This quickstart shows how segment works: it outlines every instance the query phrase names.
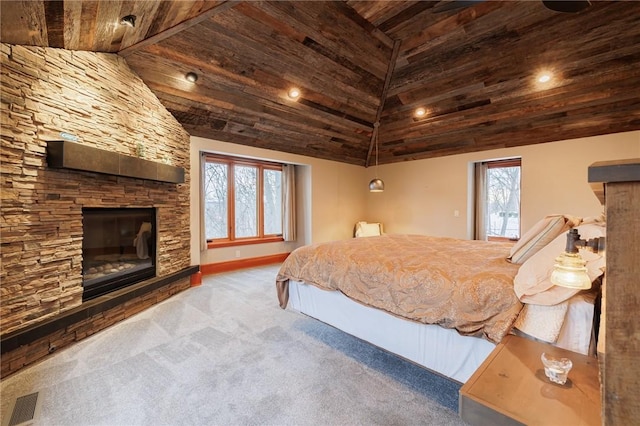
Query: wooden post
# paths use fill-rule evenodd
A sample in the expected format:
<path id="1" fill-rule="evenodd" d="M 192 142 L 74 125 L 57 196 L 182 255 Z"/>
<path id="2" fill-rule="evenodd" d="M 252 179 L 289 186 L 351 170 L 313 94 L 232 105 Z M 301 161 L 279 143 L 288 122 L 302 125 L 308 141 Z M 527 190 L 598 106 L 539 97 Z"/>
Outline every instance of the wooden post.
<path id="1" fill-rule="evenodd" d="M 594 187 L 594 191 L 605 204 L 607 225 L 606 248 L 607 252 L 606 281 L 603 308 L 605 315 L 605 329 L 604 362 L 600 362 L 602 382 L 603 414 L 603 425 L 620 425 L 636 423 L 640 417 L 640 322 L 637 317 L 637 310 L 640 305 L 640 159 L 623 161 L 594 163 L 589 169 L 589 182 L 601 184 Z"/>

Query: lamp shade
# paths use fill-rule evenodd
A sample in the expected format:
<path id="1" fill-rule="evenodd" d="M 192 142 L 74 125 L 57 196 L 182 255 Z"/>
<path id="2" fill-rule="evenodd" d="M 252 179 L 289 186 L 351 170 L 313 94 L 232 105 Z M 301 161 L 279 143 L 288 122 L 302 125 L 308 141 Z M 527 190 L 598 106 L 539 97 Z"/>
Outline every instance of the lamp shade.
<path id="1" fill-rule="evenodd" d="M 383 192 L 384 190 L 384 183 L 381 179 L 377 178 L 375 178 L 369 182 L 369 188 L 370 192 Z"/>
<path id="2" fill-rule="evenodd" d="M 552 284 L 559 286 L 576 289 L 591 289 L 592 283 L 587 273 L 586 263 L 582 258 L 579 253 L 569 253 L 565 252 L 556 258 L 553 271 L 550 278 Z"/>

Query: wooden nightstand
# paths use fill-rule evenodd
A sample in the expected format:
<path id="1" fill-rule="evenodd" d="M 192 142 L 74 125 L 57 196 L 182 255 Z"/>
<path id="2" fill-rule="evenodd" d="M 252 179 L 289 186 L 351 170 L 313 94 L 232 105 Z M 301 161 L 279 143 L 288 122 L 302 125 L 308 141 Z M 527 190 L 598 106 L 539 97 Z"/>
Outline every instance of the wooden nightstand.
<path id="1" fill-rule="evenodd" d="M 601 425 L 601 398 L 597 359 L 517 336 L 507 335 L 460 390 L 459 411 L 461 418 L 472 425 L 515 425 L 519 424 L 571 426 L 576 425 Z M 554 384 L 546 378 L 540 356 L 543 351 L 556 357 L 565 357 L 572 360 L 573 365 L 565 385 Z"/>

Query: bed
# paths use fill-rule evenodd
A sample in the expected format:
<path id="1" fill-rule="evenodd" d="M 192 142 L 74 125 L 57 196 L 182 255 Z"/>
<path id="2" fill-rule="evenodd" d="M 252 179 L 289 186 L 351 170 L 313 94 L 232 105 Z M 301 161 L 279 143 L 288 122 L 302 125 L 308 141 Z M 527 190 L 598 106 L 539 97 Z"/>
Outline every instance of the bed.
<path id="1" fill-rule="evenodd" d="M 512 333 L 525 305 L 514 291 L 514 279 L 522 265 L 507 261 L 514 243 L 476 241 L 418 235 L 386 234 L 379 236 L 338 241 L 309 245 L 294 250 L 280 268 L 275 282 L 281 308 L 288 308 L 310 316 L 449 378 L 464 383 L 507 333 Z M 561 326 L 554 322 L 556 344 L 578 352 L 587 352 L 592 334 L 593 294 L 574 294 L 563 306 Z M 524 324 L 538 323 L 535 316 L 541 312 L 531 309 L 533 321 L 519 321 Z"/>

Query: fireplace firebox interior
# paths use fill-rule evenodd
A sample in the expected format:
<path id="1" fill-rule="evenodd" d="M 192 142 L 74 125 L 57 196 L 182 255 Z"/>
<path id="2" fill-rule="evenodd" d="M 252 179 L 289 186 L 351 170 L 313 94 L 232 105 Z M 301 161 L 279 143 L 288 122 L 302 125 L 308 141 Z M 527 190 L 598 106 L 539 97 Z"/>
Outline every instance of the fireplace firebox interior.
<path id="1" fill-rule="evenodd" d="M 156 221 L 154 208 L 84 208 L 83 213 L 83 242 L 82 246 L 83 292 L 83 301 L 91 299 L 156 276 Z"/>

